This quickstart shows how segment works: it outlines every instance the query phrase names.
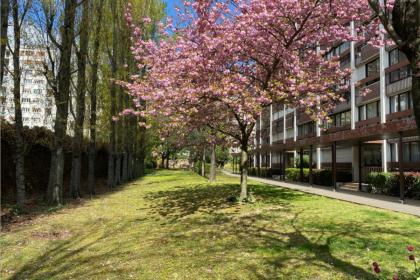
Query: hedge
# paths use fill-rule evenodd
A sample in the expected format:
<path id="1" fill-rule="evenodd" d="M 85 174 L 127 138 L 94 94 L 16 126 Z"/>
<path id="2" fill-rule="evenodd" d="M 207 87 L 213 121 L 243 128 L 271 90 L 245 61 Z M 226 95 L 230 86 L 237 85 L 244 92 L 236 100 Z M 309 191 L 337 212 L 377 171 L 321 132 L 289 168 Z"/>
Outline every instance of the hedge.
<path id="1" fill-rule="evenodd" d="M 400 196 L 399 173 L 381 172 L 372 172 L 367 175 L 366 180 L 370 187 L 370 191 L 373 193 L 386 194 L 384 195 Z M 404 172 L 404 181 L 405 191 L 404 195 L 409 198 L 420 199 L 420 172 Z"/>

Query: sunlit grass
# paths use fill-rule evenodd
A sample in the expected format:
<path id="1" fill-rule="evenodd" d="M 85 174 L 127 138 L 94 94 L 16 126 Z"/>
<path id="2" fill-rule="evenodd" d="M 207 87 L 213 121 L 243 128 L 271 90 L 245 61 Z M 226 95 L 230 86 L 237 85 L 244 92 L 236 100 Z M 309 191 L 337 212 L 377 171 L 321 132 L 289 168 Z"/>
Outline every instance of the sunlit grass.
<path id="1" fill-rule="evenodd" d="M 406 257 L 405 246 L 411 243 L 420 250 L 420 219 L 410 216 L 269 186 L 252 182 L 251 188 L 257 199 L 257 203 L 242 205 L 229 203 L 226 198 L 239 192 L 238 178 L 220 177 L 217 183 L 209 184 L 205 179 L 186 171 L 158 171 L 123 187 L 118 191 L 89 200 L 75 208 L 64 208 L 37 218 L 29 224 L 13 228 L 1 235 L 0 244 L 2 252 L 0 279 L 371 279 L 372 275 L 370 266 L 373 261 L 378 261 L 386 275 L 390 276 L 395 271 L 410 268 Z"/>

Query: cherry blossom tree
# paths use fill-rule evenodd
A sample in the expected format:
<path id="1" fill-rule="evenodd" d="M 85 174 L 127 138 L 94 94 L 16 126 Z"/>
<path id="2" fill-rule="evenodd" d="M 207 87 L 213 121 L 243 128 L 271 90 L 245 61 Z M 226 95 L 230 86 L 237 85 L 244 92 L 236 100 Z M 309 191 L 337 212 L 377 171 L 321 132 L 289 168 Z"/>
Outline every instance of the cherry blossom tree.
<path id="1" fill-rule="evenodd" d="M 319 119 L 326 118 L 328 112 L 342 97 L 336 86 L 349 76 L 350 71 L 341 69 L 337 57 L 327 61 L 322 50 L 338 42 L 356 39 L 349 32 L 349 21 L 364 21 L 371 15 L 364 1 L 335 0 L 328 1 L 314 0 L 288 0 L 214 1 L 199 0 L 191 2 L 184 2 L 185 9 L 180 14 L 181 24 L 179 28 L 172 27 L 171 23 L 159 26 L 163 39 L 158 42 L 143 39 L 138 25 L 148 24 L 150 20 L 145 19 L 135 24 L 128 7 L 126 18 L 133 31 L 133 45 L 132 49 L 139 70 L 144 71 L 145 75 L 134 75 L 130 83 L 124 83 L 137 106 L 125 112 L 146 116 L 164 116 L 174 123 L 200 124 L 205 125 L 235 140 L 241 149 L 241 189 L 240 202 L 247 198 L 247 175 L 249 142 L 257 120 L 263 107 L 275 102 L 281 102 L 299 109 L 304 109 L 307 114 Z M 173 36 L 168 33 L 168 28 L 172 28 Z"/>

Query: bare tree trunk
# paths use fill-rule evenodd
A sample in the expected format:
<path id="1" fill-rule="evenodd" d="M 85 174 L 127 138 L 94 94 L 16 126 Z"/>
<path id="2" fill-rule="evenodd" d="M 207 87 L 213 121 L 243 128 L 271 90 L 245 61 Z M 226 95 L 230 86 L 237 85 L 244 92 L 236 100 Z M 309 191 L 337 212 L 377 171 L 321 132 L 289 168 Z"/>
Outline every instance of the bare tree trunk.
<path id="1" fill-rule="evenodd" d="M 97 19 L 93 51 L 93 60 L 91 72 L 90 109 L 90 138 L 88 152 L 88 189 L 90 194 L 95 194 L 95 170 L 96 148 L 96 128 L 97 112 L 96 114 L 97 106 L 97 92 L 98 72 L 99 58 L 100 40 L 100 36 L 102 24 L 102 8 L 103 4 L 101 0 L 97 7 Z"/>
<path id="2" fill-rule="evenodd" d="M 170 153 L 171 152 L 167 151 L 166 160 L 165 168 L 168 169 L 169 169 L 169 165 Z"/>
<path id="3" fill-rule="evenodd" d="M 111 110 L 109 118 L 110 128 L 110 146 L 108 168 L 108 187 L 115 187 L 116 183 L 117 173 L 115 169 L 116 165 L 116 161 L 118 160 L 116 153 L 116 124 L 113 118 L 116 114 L 116 86 L 114 82 L 111 82 L 110 89 L 110 96 Z M 112 33 L 112 51 L 109 51 L 109 57 L 111 68 L 111 77 L 116 80 L 117 76 L 117 56 L 118 48 L 117 23 L 117 13 L 115 4 L 115 1 L 109 1 L 112 14 L 112 24 L 113 28 Z"/>
<path id="4" fill-rule="evenodd" d="M 240 197 L 239 201 L 242 202 L 248 197 L 247 185 L 248 167 L 248 141 L 244 141 L 244 142 L 241 146 L 241 154 L 240 169 L 241 181 L 240 186 L 241 184 L 241 190 Z"/>
<path id="5" fill-rule="evenodd" d="M 121 153 L 118 153 L 116 156 L 115 173 L 115 182 L 117 186 L 121 184 L 121 163 L 122 157 Z"/>
<path id="6" fill-rule="evenodd" d="M 127 182 L 128 178 L 128 153 L 129 152 L 125 151 L 122 156 L 122 181 L 123 183 Z"/>
<path id="7" fill-rule="evenodd" d="M 419 47 L 418 56 L 415 60 L 414 58 L 412 64 L 411 62 L 412 74 L 412 88 L 413 108 L 416 122 L 417 126 L 418 135 L 420 135 L 420 45 Z"/>
<path id="8" fill-rule="evenodd" d="M 16 159 L 16 195 L 18 208 L 23 209 L 25 201 L 25 187 L 24 164 L 24 143 L 22 131 L 23 127 L 21 101 L 21 97 L 20 93 L 21 89 L 21 77 L 20 60 L 21 28 L 19 14 L 19 5 L 17 0 L 13 0 L 12 3 L 13 25 L 14 35 L 13 66 L 13 73 L 14 87 L 13 91 L 14 95 L 15 113 L 15 124 L 16 148 L 15 152 L 16 156 L 15 161 Z"/>
<path id="9" fill-rule="evenodd" d="M 81 155 L 83 136 L 83 127 L 85 116 L 85 102 L 86 80 L 86 64 L 89 40 L 88 28 L 89 22 L 89 7 L 90 1 L 86 0 L 83 4 L 82 17 L 80 25 L 80 47 L 78 53 L 76 50 L 77 56 L 78 74 L 77 78 L 76 99 L 76 107 L 75 134 L 72 142 L 72 166 L 70 186 L 70 193 L 72 198 L 77 199 L 81 197 Z"/>
<path id="10" fill-rule="evenodd" d="M 108 152 L 108 162 L 107 181 L 107 185 L 110 189 L 111 188 L 115 187 L 115 181 L 114 177 L 115 167 L 115 160 L 113 152 L 112 154 L 112 150 L 111 148 Z"/>
<path id="11" fill-rule="evenodd" d="M 212 144 L 211 159 L 210 175 L 209 178 L 210 182 L 215 182 L 216 178 L 216 145 L 214 144 Z"/>
<path id="12" fill-rule="evenodd" d="M 66 133 L 68 112 L 68 106 L 70 89 L 71 69 L 71 64 L 72 44 L 74 37 L 74 22 L 77 3 L 76 1 L 66 0 L 64 10 L 64 19 L 61 31 L 61 42 L 58 76 L 58 90 L 55 95 L 55 103 L 57 108 L 56 113 L 56 117 L 54 129 L 54 147 L 53 152 L 57 153 L 54 158 L 53 154 L 51 164 L 53 164 L 53 158 L 56 162 L 55 167 L 50 169 L 50 172 L 56 172 L 49 177 L 54 181 L 48 183 L 49 188 L 47 192 L 47 199 L 49 204 L 62 205 L 62 199 L 63 178 L 64 162 L 63 144 Z"/>
<path id="13" fill-rule="evenodd" d="M 201 176 L 205 177 L 205 168 L 206 154 L 206 150 L 204 146 L 203 151 L 201 165 Z"/>
<path id="14" fill-rule="evenodd" d="M 1 28 L 0 33 L 1 31 L 0 40 L 0 62 L 1 60 L 0 67 L 0 85 L 4 84 L 3 83 L 3 80 L 5 68 L 5 54 L 7 46 L 8 38 L 7 34 L 9 13 L 10 6 L 9 5 L 9 0 L 1 0 Z"/>

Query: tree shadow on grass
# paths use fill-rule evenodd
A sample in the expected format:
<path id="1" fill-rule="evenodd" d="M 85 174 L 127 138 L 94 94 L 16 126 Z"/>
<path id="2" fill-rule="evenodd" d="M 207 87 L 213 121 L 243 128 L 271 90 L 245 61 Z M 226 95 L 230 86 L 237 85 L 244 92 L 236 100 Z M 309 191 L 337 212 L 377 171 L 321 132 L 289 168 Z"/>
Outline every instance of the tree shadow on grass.
<path id="1" fill-rule="evenodd" d="M 229 197 L 238 196 L 241 189 L 238 184 L 210 184 L 198 184 L 177 186 L 169 190 L 146 193 L 145 199 L 150 202 L 151 212 L 167 218 L 170 222 L 174 222 L 185 217 L 199 212 L 204 213 L 211 214 L 222 209 L 239 207 L 238 203 L 229 202 Z M 249 184 L 249 187 L 253 192 L 257 199 L 266 203 L 274 203 L 279 206 L 285 206 L 294 200 L 304 195 L 297 192 L 265 186 Z"/>
<path id="2" fill-rule="evenodd" d="M 367 247 L 370 241 L 370 234 L 374 232 L 378 234 L 402 236 L 401 232 L 378 228 L 374 225 L 365 225 L 363 221 L 357 222 L 352 221 L 336 223 L 320 223 L 314 228 L 306 226 L 300 222 L 300 216 L 304 211 L 297 212 L 293 207 L 293 202 L 302 199 L 307 199 L 308 195 L 299 192 L 261 185 L 249 185 L 259 203 L 268 206 L 278 206 L 274 208 L 270 208 L 269 212 L 278 211 L 285 213 L 286 219 L 278 222 L 287 224 L 292 229 L 283 231 L 258 225 L 260 221 L 272 219 L 271 213 L 236 216 L 232 215 L 228 216 L 216 211 L 237 206 L 237 204 L 229 203 L 226 198 L 239 193 L 239 184 L 201 184 L 201 185 L 179 186 L 167 191 L 161 191 L 148 194 L 145 199 L 151 202 L 152 212 L 162 216 L 171 223 L 177 222 L 181 219 L 189 217 L 188 222 L 207 226 L 211 223 L 216 224 L 220 221 L 227 227 L 230 234 L 241 240 L 239 246 L 245 252 L 252 252 L 262 248 L 274 251 L 274 257 L 265 258 L 265 264 L 269 267 L 261 272 L 261 267 L 248 266 L 248 274 L 253 275 L 252 279 L 277 279 L 284 276 L 282 268 L 286 267 L 290 270 L 297 270 L 309 265 L 322 268 L 327 271 L 333 269 L 346 275 L 360 279 L 372 279 L 374 275 L 365 267 L 360 267 L 340 256 L 340 252 L 333 248 L 333 242 L 346 242 L 348 238 L 355 242 L 363 244 L 362 247 Z M 208 223 L 203 223 L 203 219 L 195 219 L 189 216 L 199 212 L 207 214 Z M 302 250 L 306 252 L 303 256 L 283 254 L 289 250 L 297 251 Z M 237 249 L 238 244 L 228 243 L 223 246 L 224 251 Z M 189 237 L 181 234 L 176 237 L 180 242 Z M 209 248 L 208 255 L 219 253 Z M 294 275 L 290 274 L 288 278 L 293 279 Z M 215 233 L 215 238 L 222 238 Z"/>

